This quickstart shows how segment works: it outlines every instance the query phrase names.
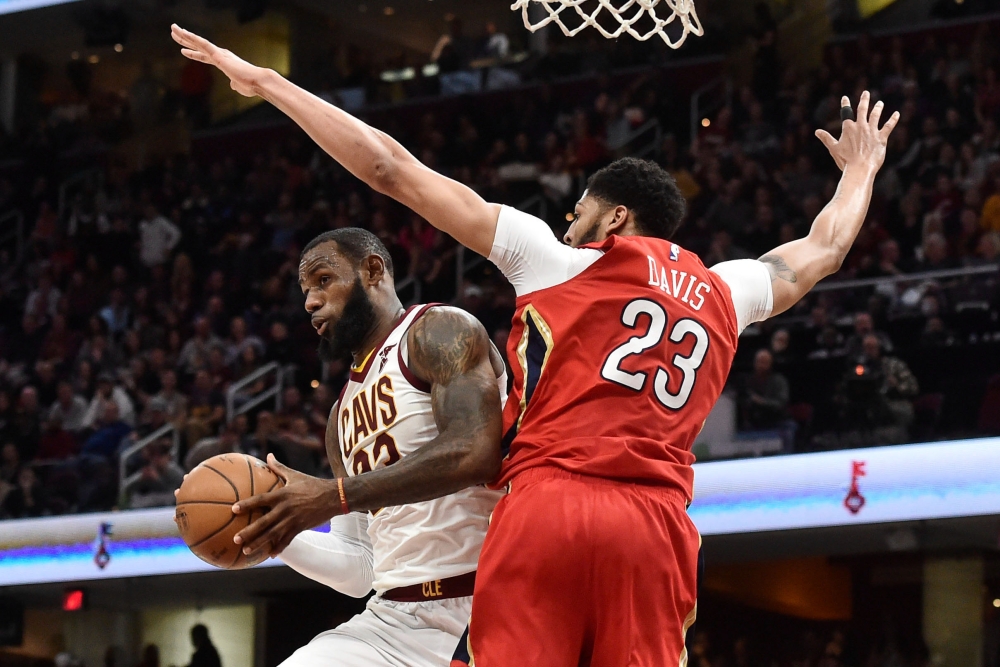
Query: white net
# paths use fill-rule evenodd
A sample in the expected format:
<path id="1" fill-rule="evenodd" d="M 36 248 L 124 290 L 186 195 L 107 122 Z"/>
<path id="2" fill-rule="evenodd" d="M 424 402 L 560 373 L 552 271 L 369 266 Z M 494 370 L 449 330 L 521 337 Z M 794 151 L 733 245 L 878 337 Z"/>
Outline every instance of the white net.
<path id="1" fill-rule="evenodd" d="M 620 6 L 615 6 L 611 0 L 516 0 L 511 10 L 521 10 L 526 28 L 533 32 L 551 23 L 557 24 L 565 35 L 573 36 L 588 27 L 596 28 L 605 38 L 614 39 L 626 33 L 642 42 L 659 35 L 670 48 L 677 49 L 683 44 L 689 34 L 702 36 L 704 32 L 696 12 L 693 0 L 618 0 Z M 535 21 L 529 16 L 533 4 L 545 9 Z M 563 21 L 564 17 L 574 24 L 579 20 L 580 24 L 570 27 Z M 679 28 L 667 29 L 675 21 L 679 21 Z M 609 25 L 610 29 L 601 23 L 602 19 Z M 604 19 L 605 15 L 614 19 Z"/>

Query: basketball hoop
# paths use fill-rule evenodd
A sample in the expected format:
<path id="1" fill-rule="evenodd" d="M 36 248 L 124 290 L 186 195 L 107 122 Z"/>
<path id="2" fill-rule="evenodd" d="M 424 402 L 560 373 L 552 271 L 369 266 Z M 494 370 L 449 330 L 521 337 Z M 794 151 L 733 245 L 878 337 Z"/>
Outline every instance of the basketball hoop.
<path id="1" fill-rule="evenodd" d="M 533 32 L 551 23 L 558 25 L 564 34 L 571 37 L 588 27 L 596 28 L 605 38 L 614 39 L 626 33 L 638 40 L 645 41 L 657 35 L 672 49 L 680 48 L 690 33 L 700 37 L 705 33 L 696 12 L 693 0 L 617 0 L 622 3 L 618 8 L 609 0 L 516 0 L 511 10 L 521 10 L 526 28 Z M 580 25 L 570 28 L 564 23 L 562 13 L 571 8 L 581 21 Z M 529 9 L 534 4 L 544 8 L 546 15 L 539 20 L 533 22 L 529 16 Z M 598 21 L 603 13 L 610 14 L 618 25 L 609 30 Z M 678 20 L 682 31 L 679 37 L 673 38 L 667 34 L 666 27 Z M 640 21 L 652 26 L 648 29 L 636 27 Z M 670 13 L 666 18 L 657 15 L 657 6 L 661 14 Z"/>

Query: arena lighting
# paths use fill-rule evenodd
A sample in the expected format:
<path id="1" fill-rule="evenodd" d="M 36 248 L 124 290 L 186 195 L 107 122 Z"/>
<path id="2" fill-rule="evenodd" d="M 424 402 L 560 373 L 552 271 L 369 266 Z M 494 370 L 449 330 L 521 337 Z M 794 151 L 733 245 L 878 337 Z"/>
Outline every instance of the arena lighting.
<path id="1" fill-rule="evenodd" d="M 994 599 L 993 602 L 993 606 L 996 608 L 1000 608 L 1000 599 Z"/>
<path id="2" fill-rule="evenodd" d="M 319 387 L 321 381 L 317 380 L 313 380 L 310 384 L 311 388 L 315 389 Z"/>
<path id="3" fill-rule="evenodd" d="M 0 0 L 0 14 L 5 14 L 18 12 L 50 6 L 77 2 L 80 0 Z"/>
<path id="4" fill-rule="evenodd" d="M 86 597 L 84 589 L 69 589 L 64 592 L 62 609 L 71 613 L 73 611 L 80 611 L 84 609 L 86 605 Z"/>
<path id="5" fill-rule="evenodd" d="M 710 119 L 706 117 L 702 119 L 701 123 L 702 127 L 708 127 L 712 124 L 711 123 Z"/>

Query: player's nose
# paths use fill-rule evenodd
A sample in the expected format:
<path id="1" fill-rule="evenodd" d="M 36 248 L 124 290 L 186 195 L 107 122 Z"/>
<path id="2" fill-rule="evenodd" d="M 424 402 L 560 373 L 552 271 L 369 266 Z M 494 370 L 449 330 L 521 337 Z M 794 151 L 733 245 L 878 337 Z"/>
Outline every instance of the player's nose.
<path id="1" fill-rule="evenodd" d="M 309 314 L 313 314 L 323 306 L 321 298 L 312 290 L 306 295 L 305 308 Z"/>

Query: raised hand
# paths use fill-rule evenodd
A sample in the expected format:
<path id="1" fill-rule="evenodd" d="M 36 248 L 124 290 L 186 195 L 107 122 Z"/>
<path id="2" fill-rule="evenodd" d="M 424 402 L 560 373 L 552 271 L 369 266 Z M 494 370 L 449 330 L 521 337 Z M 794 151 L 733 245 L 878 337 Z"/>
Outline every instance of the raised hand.
<path id="1" fill-rule="evenodd" d="M 250 554 L 262 549 L 271 557 L 279 555 L 299 532 L 316 527 L 340 513 L 337 497 L 336 483 L 320 479 L 296 471 L 280 464 L 271 453 L 267 462 L 270 469 L 286 483 L 276 490 L 239 501 L 232 509 L 235 514 L 266 512 L 234 537 L 234 542 L 242 547 L 244 553 Z"/>
<path id="2" fill-rule="evenodd" d="M 258 83 L 267 70 L 244 61 L 228 50 L 221 48 L 203 38 L 174 24 L 170 27 L 172 37 L 182 48 L 181 53 L 187 58 L 217 67 L 221 71 L 230 79 L 232 89 L 247 97 L 256 97 L 259 93 Z"/>
<path id="3" fill-rule="evenodd" d="M 884 105 L 879 100 L 869 112 L 870 93 L 866 90 L 861 96 L 857 110 L 857 120 L 843 120 L 841 136 L 836 140 L 827 131 L 820 129 L 816 131 L 816 135 L 827 148 L 840 170 L 853 165 L 866 167 L 878 170 L 884 162 L 888 138 L 898 122 L 900 113 L 895 111 L 882 128 L 878 128 Z M 849 97 L 843 96 L 841 103 L 842 107 L 850 105 Z"/>

